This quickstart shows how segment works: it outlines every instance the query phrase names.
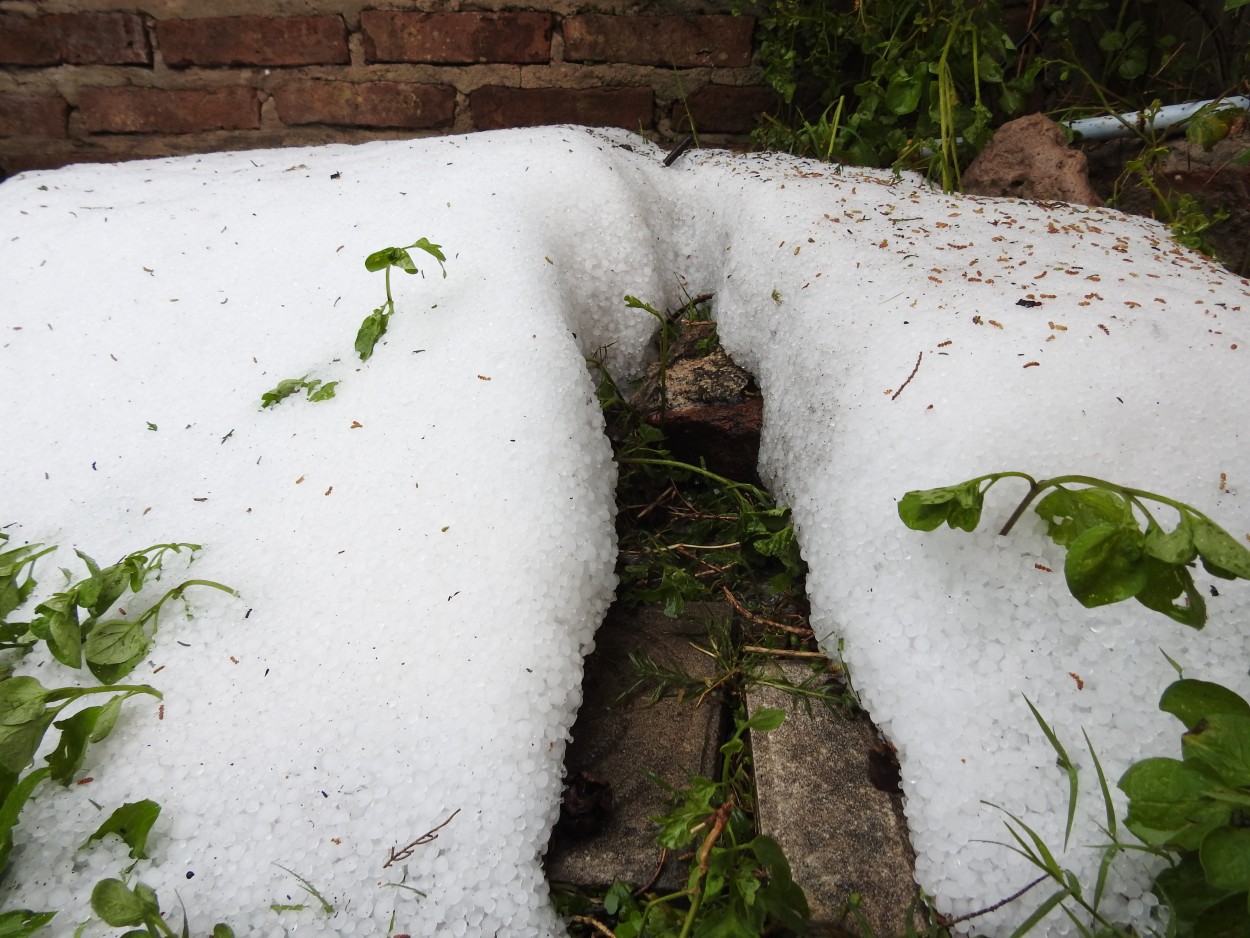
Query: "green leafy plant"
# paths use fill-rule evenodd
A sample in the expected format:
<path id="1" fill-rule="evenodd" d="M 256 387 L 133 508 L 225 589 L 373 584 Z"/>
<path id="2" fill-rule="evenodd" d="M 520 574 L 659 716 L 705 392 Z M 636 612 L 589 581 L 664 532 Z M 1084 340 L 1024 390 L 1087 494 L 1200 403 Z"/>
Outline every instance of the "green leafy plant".
<path id="1" fill-rule="evenodd" d="M 766 733 L 779 727 L 786 716 L 780 709 L 760 708 L 752 717 L 738 719 L 734 734 L 720 747 L 722 770 L 719 780 L 694 775 L 681 790 L 667 786 L 673 802 L 667 813 L 652 819 L 659 825 L 658 843 L 674 854 L 694 850 L 687 885 L 680 891 L 643 900 L 624 883 L 613 884 L 602 899 L 603 912 L 615 923 L 614 938 L 692 938 L 722 938 L 763 935 L 768 926 L 802 931 L 810 913 L 802 889 L 793 881 L 789 865 L 777 843 L 767 836 L 755 834 L 750 814 L 749 776 L 746 770 L 747 733 Z"/>
<path id="2" fill-rule="evenodd" d="M 163 919 L 158 898 L 154 890 L 141 882 L 131 886 L 121 879 L 107 878 L 98 882 L 92 890 L 91 905 L 94 912 L 109 925 L 116 927 L 132 927 L 121 938 L 178 938 L 178 934 Z M 234 938 L 234 933 L 226 924 L 218 923 L 211 931 L 210 938 Z M 182 938 L 188 938 L 188 927 L 184 911 Z"/>
<path id="3" fill-rule="evenodd" d="M 324 383 L 318 379 L 310 379 L 306 375 L 300 378 L 286 379 L 280 382 L 276 387 L 262 395 L 262 408 L 267 408 L 297 393 L 302 390 L 307 392 L 307 399 L 311 402 L 318 402 L 331 399 L 335 396 L 335 390 L 339 382 L 335 381 Z"/>
<path id="4" fill-rule="evenodd" d="M 8 617 L 28 601 L 36 586 L 34 561 L 56 549 L 33 544 L 0 553 L 0 635 L 2 648 L 25 653 L 42 640 L 59 662 L 73 668 L 87 667 L 105 686 L 47 688 L 31 676 L 6 676 L 0 680 L 0 877 L 7 870 L 13 847 L 13 832 L 23 808 L 45 778 L 68 787 L 82 766 L 89 746 L 107 738 L 115 727 L 124 701 L 135 695 L 162 696 L 150 685 L 123 685 L 115 683 L 133 670 L 149 649 L 161 607 L 193 586 L 209 586 L 235 595 L 230 588 L 208 580 L 186 580 L 131 617 L 118 605 L 128 594 L 137 594 L 149 579 L 159 579 L 163 558 L 168 552 L 199 551 L 198 544 L 160 544 L 130 553 L 117 563 L 103 569 L 82 551 L 76 551 L 90 575 L 36 606 L 31 621 L 10 623 Z M 141 883 L 131 888 L 120 880 L 106 879 L 97 884 L 92 895 L 92 908 L 108 925 L 144 927 L 126 933 L 126 937 L 175 935 L 162 919 L 154 892 Z M 136 860 L 147 857 L 147 837 L 161 809 L 154 801 L 144 800 L 119 806 L 88 838 L 83 847 L 110 834 L 121 837 Z M 0 937 L 24 938 L 42 929 L 57 913 L 10 910 L 0 913 Z M 32 768 L 50 726 L 60 732 L 56 746 L 42 758 L 48 765 Z M 111 694 L 105 703 L 69 710 L 88 696 Z M 217 925 L 211 938 L 233 938 L 228 926 Z M 117 607 L 116 618 L 102 618 Z M 185 915 L 182 936 L 187 938 Z"/>
<path id="5" fill-rule="evenodd" d="M 359 329 L 355 342 L 355 349 L 361 361 L 367 361 L 372 355 L 376 344 L 387 331 L 389 320 L 395 311 L 391 287 L 390 273 L 392 268 L 399 269 L 409 274 L 416 274 L 420 272 L 409 251 L 415 248 L 429 254 L 438 262 L 444 278 L 446 277 L 445 258 L 440 245 L 433 244 L 423 237 L 405 247 L 388 247 L 370 254 L 365 261 L 366 269 L 372 272 L 385 271 L 385 302 L 364 319 Z"/>
<path id="6" fill-rule="evenodd" d="M 127 592 L 137 594 L 150 576 L 158 579 L 164 554 L 188 549 L 193 554 L 201 548 L 198 544 L 173 543 L 155 545 L 129 554 L 115 564 L 102 569 L 92 558 L 78 550 L 74 551 L 87 567 L 91 575 L 34 607 L 36 615 L 21 634 L 11 638 L 6 647 L 28 647 L 43 640 L 55 658 L 67 667 L 78 668 L 85 662 L 90 671 L 104 684 L 112 684 L 129 674 L 147 653 L 158 625 L 160 612 L 167 601 L 179 599 L 192 586 L 208 587 L 236 595 L 228 586 L 209 580 L 189 579 L 171 589 L 144 610 L 127 614 L 123 611 L 110 618 L 104 617 L 116 608 Z M 80 622 L 80 609 L 87 614 Z"/>
<path id="7" fill-rule="evenodd" d="M 1250 579 L 1250 551 L 1200 511 L 1184 503 L 1160 495 L 1082 475 L 1065 475 L 1039 481 L 1022 472 L 1001 472 L 981 476 L 953 486 L 907 492 L 898 504 L 899 517 L 912 530 L 931 531 L 942 525 L 972 532 L 980 521 L 986 490 L 1004 478 L 1022 478 L 1030 487 L 999 533 L 1006 536 L 1024 511 L 1045 489 L 1053 489 L 1036 505 L 1035 512 L 1047 522 L 1047 535 L 1067 550 L 1064 571 L 1069 591 L 1087 608 L 1134 598 L 1144 606 L 1199 630 L 1207 620 L 1205 603 L 1188 567 L 1199 558 L 1207 572 L 1222 579 Z M 1178 516 L 1174 528 L 1167 530 L 1146 503 L 1171 509 Z"/>
<path id="8" fill-rule="evenodd" d="M 1174 863 L 1155 878 L 1155 892 L 1171 907 L 1181 936 L 1237 936 L 1250 934 L 1250 748 L 1250 703 L 1226 687 L 1210 682 L 1182 678 L 1165 689 L 1158 708 L 1177 717 L 1186 730 L 1181 738 L 1182 759 L 1150 758 L 1136 763 L 1125 772 L 1117 785 L 1130 798 L 1125 826 L 1147 845 L 1169 856 Z"/>

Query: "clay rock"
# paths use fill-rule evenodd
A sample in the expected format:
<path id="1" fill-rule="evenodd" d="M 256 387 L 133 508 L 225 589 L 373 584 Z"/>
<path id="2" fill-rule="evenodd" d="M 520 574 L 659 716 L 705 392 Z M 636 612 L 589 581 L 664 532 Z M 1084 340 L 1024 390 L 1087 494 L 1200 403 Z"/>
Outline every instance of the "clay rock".
<path id="1" fill-rule="evenodd" d="M 1069 147 L 1062 129 L 1053 121 L 1041 114 L 1034 114 L 1006 123 L 996 131 L 991 141 L 962 175 L 965 193 L 990 196 L 1005 196 L 1047 201 L 1057 201 L 1095 206 L 1103 203 L 1090 183 L 1086 156 L 1083 152 Z"/>
<path id="2" fill-rule="evenodd" d="M 670 352 L 668 365 L 664 372 L 664 391 L 661 395 L 659 365 L 652 365 L 630 403 L 648 416 L 647 421 L 665 431 L 671 451 L 681 460 L 697 464 L 702 460 L 711 471 L 738 481 L 758 482 L 757 467 L 764 404 L 752 376 L 736 365 L 715 340 L 714 323 L 688 323 Z"/>

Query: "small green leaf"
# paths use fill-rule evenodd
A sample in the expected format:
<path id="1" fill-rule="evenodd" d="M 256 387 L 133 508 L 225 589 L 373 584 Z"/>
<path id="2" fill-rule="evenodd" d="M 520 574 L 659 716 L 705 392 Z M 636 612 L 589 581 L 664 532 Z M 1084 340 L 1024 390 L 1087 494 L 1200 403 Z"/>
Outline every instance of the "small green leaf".
<path id="1" fill-rule="evenodd" d="M 1176 865 L 1162 870 L 1155 879 L 1154 889 L 1167 903 L 1177 920 L 1185 922 L 1195 922 L 1206 910 L 1215 906 L 1229 896 L 1228 890 L 1215 890 L 1207 881 L 1196 851 L 1183 854 Z"/>
<path id="2" fill-rule="evenodd" d="M 34 912 L 30 910 L 15 910 L 0 912 L 0 938 L 27 938 L 39 931 L 55 917 L 56 912 Z"/>
<path id="3" fill-rule="evenodd" d="M 12 830 L 16 825 L 22 809 L 38 784 L 48 777 L 50 771 L 45 767 L 33 771 L 27 774 L 9 790 L 0 805 L 0 875 L 5 870 L 12 850 Z"/>
<path id="4" fill-rule="evenodd" d="M 780 727 L 785 720 L 786 714 L 784 710 L 778 708 L 760 707 L 756 711 L 746 723 L 746 728 L 752 732 L 770 732 Z"/>
<path id="5" fill-rule="evenodd" d="M 1130 799 L 1125 825 L 1148 845 L 1168 844 L 1183 849 L 1196 850 L 1207 833 L 1219 827 L 1227 826 L 1235 804 L 1213 799 L 1235 794 L 1206 771 L 1197 766 L 1171 759 L 1155 757 L 1143 760 L 1132 765 L 1120 779 L 1118 786 Z"/>
<path id="6" fill-rule="evenodd" d="M 1193 538 L 1195 547 L 1202 558 L 1206 569 L 1216 575 L 1229 579 L 1238 577 L 1250 580 L 1250 551 L 1220 527 L 1207 519 L 1194 517 L 1193 522 Z"/>
<path id="7" fill-rule="evenodd" d="M 310 390 L 308 398 L 310 402 L 319 402 L 331 399 L 335 397 L 335 390 L 339 381 L 332 381 L 326 383 L 316 390 Z"/>
<path id="8" fill-rule="evenodd" d="M 85 655 L 89 664 L 120 665 L 143 657 L 151 644 L 139 619 L 111 619 L 98 624 L 89 635 L 85 644 Z"/>
<path id="9" fill-rule="evenodd" d="M 905 525 L 913 530 L 932 531 L 945 522 L 948 526 L 972 532 L 979 522 L 983 506 L 984 496 L 981 490 L 982 479 L 974 479 L 956 486 L 906 492 L 898 505 L 898 514 Z"/>
<path id="10" fill-rule="evenodd" d="M 1200 848 L 1200 860 L 1208 882 L 1216 889 L 1243 892 L 1250 889 L 1250 830 L 1242 828 L 1224 828 L 1211 832 L 1204 840 Z"/>
<path id="11" fill-rule="evenodd" d="M 890 80 L 886 90 L 885 99 L 886 106 L 895 114 L 900 116 L 912 113 L 918 107 L 925 85 L 925 75 L 923 70 L 913 75 L 903 71 L 897 72 Z"/>
<path id="12" fill-rule="evenodd" d="M 281 380 L 274 389 L 262 394 L 262 408 L 267 408 L 281 401 L 307 387 L 307 375 L 297 378 Z"/>
<path id="13" fill-rule="evenodd" d="M 1226 785 L 1233 788 L 1250 788 L 1250 717 L 1219 713 L 1202 718 L 1182 736 L 1182 752 L 1186 764 L 1196 764 L 1216 776 Z M 1250 807 L 1250 793 L 1246 793 L 1245 804 Z"/>
<path id="14" fill-rule="evenodd" d="M 1087 529 L 1071 542 L 1065 561 L 1065 578 L 1074 597 L 1086 607 L 1096 607 L 1136 596 L 1146 586 L 1148 573 L 1143 556 L 1144 538 L 1141 531 L 1132 523 L 1111 524 L 1103 523 Z"/>
<path id="15" fill-rule="evenodd" d="M 153 801 L 146 799 L 124 804 L 113 812 L 105 822 L 84 842 L 83 847 L 109 834 L 117 834 L 130 848 L 130 856 L 136 859 L 146 859 L 148 856 L 146 843 L 150 830 L 160 813 L 160 805 Z M 116 923 L 110 921 L 110 924 L 136 924 L 127 922 Z"/>
<path id="16" fill-rule="evenodd" d="M 1147 582 L 1135 598 L 1146 607 L 1162 613 L 1183 624 L 1200 630 L 1205 624 L 1207 617 L 1205 600 L 1196 586 L 1188 569 L 1183 566 L 1174 566 L 1147 555 L 1144 564 Z M 1182 595 L 1185 601 L 1177 604 L 1176 599 Z"/>
<path id="17" fill-rule="evenodd" d="M 429 242 L 426 238 L 422 237 L 415 242 L 412 247 L 417 248 L 425 252 L 437 260 L 442 270 L 442 276 L 446 278 L 446 271 L 444 265 L 446 258 L 443 253 L 440 245 Z"/>
<path id="18" fill-rule="evenodd" d="M 1182 679 L 1174 682 L 1166 688 L 1160 700 L 1159 710 L 1175 715 L 1189 730 L 1201 720 L 1219 714 L 1226 714 L 1250 718 L 1250 704 L 1232 690 L 1215 683 L 1192 679 Z"/>
<path id="19" fill-rule="evenodd" d="M 1144 549 L 1147 554 L 1165 563 L 1182 565 L 1190 563 L 1197 557 L 1197 551 L 1193 542 L 1193 518 L 1186 514 L 1172 532 L 1166 532 L 1153 522 L 1149 524 L 1146 532 Z"/>
<path id="20" fill-rule="evenodd" d="M 354 346 L 361 361 L 367 361 L 372 355 L 377 342 L 386 333 L 390 314 L 386 312 L 382 308 L 378 308 L 363 320 L 357 334 Z"/>
<path id="21" fill-rule="evenodd" d="M 144 924 L 146 917 L 151 913 L 159 914 L 159 908 L 153 909 L 147 899 L 133 891 L 120 879 L 108 878 L 98 882 L 93 889 L 91 897 L 91 906 L 93 911 L 108 924 L 115 927 L 131 926 Z"/>
<path id="22" fill-rule="evenodd" d="M 1117 493 L 1103 488 L 1095 487 L 1077 490 L 1068 489 L 1058 486 L 1040 500 L 1035 509 L 1036 513 L 1048 522 L 1048 534 L 1059 546 L 1069 546 L 1085 531 L 1102 524 L 1136 526 L 1132 510 L 1127 500 Z"/>
<path id="23" fill-rule="evenodd" d="M 55 712 L 46 707 L 47 691 L 35 678 L 20 676 L 0 680 L 0 768 L 18 775 L 30 765 Z"/>
<path id="24" fill-rule="evenodd" d="M 57 747 L 45 757 L 51 771 L 51 778 L 63 785 L 69 785 L 82 763 L 88 745 L 95 731 L 96 725 L 104 709 L 103 705 L 83 708 L 69 717 L 55 722 L 54 726 L 61 731 Z"/>

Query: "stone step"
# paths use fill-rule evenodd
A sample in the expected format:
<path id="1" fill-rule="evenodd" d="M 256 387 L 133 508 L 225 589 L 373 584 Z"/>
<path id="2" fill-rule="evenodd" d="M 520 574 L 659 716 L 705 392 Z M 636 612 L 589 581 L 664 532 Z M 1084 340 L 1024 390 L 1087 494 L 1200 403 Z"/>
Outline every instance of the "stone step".
<path id="1" fill-rule="evenodd" d="M 730 621 L 734 610 L 726 603 L 689 604 L 682 619 L 669 619 L 658 606 L 624 610 L 614 607 L 596 637 L 596 651 L 587 659 L 582 703 L 566 758 L 565 809 L 550 842 L 545 862 L 549 882 L 601 888 L 618 881 L 668 891 L 684 888 L 689 871 L 671 858 L 662 868 L 651 817 L 667 810 L 669 795 L 651 776 L 680 788 L 692 773 L 712 777 L 719 772 L 719 746 L 728 735 L 728 715 L 724 702 L 710 694 L 696 704 L 697 689 L 681 700 L 668 696 L 651 703 L 643 694 L 623 703 L 618 699 L 638 680 L 629 653 L 640 653 L 699 679 L 716 677 L 715 663 L 692 645 L 706 646 L 709 623 Z M 785 709 L 788 717 L 779 729 L 752 739 L 759 830 L 775 839 L 791 863 L 794 880 L 804 889 L 812 914 L 812 934 L 828 936 L 861 934 L 846 912 L 851 894 L 859 895 L 861 915 L 879 938 L 902 935 L 917 893 L 913 878 L 914 864 L 895 779 L 890 781 L 890 753 L 868 719 L 845 719 L 816 701 L 807 709 L 799 698 L 779 688 L 757 685 L 746 694 L 750 714 L 764 706 Z M 807 665 L 785 663 L 775 666 L 788 683 L 799 684 L 811 673 Z"/>
<path id="2" fill-rule="evenodd" d="M 783 709 L 788 716 L 777 730 L 753 735 L 752 746 L 758 828 L 777 841 L 789 862 L 794 880 L 805 890 L 812 916 L 813 935 L 859 934 L 856 921 L 846 913 L 852 894 L 859 897 L 859 911 L 875 936 L 903 936 L 919 892 L 914 880 L 915 857 L 910 844 L 893 753 L 868 718 L 848 719 L 818 702 L 805 703 L 782 688 L 757 684 L 746 691 L 748 713 L 753 716 L 762 706 Z M 788 683 L 799 684 L 812 673 L 809 666 L 787 661 L 775 667 Z"/>

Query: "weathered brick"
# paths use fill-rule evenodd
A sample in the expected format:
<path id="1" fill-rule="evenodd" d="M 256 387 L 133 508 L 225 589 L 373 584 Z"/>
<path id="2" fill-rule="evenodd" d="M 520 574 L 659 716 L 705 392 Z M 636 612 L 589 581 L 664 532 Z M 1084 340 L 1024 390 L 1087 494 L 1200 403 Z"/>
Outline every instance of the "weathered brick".
<path id="1" fill-rule="evenodd" d="M 675 102 L 672 112 L 673 127 L 688 132 L 692 119 L 695 130 L 704 132 L 738 134 L 750 133 L 757 125 L 759 113 L 775 108 L 779 97 L 768 87 L 744 86 L 707 85 L 690 94 L 685 103 Z"/>
<path id="2" fill-rule="evenodd" d="M 279 118 L 287 125 L 324 124 L 362 127 L 419 129 L 449 126 L 454 119 L 456 91 L 452 86 L 399 82 L 375 82 L 361 83 L 331 80 L 292 80 L 282 83 L 273 90 Z"/>
<path id="3" fill-rule="evenodd" d="M 410 62 L 448 64 L 484 63 L 544 63 L 549 61 L 553 23 L 551 14 L 535 12 L 489 12 L 413 13 L 382 11 L 362 11 L 361 18 L 366 60 L 370 62 Z"/>
<path id="4" fill-rule="evenodd" d="M 693 16 L 623 16 L 595 14 L 569 16 L 563 22 L 564 56 L 567 61 L 596 62 L 618 62 L 671 67 L 695 67 L 699 66 L 742 67 L 751 64 L 754 18 L 723 15 Z"/>
<path id="5" fill-rule="evenodd" d="M 15 94 L 0 94 L 0 136 L 11 137 L 32 137 L 63 138 L 67 136 L 68 103 L 59 96 L 42 96 Z"/>
<path id="6" fill-rule="evenodd" d="M 193 66 L 215 67 L 226 66 L 292 66 L 316 64 L 346 64 L 350 62 L 345 22 L 335 15 L 277 17 L 247 16 L 169 20 L 159 21 L 156 26 L 157 41 L 166 64 L 174 68 Z"/>
<path id="7" fill-rule="evenodd" d="M 90 133 L 160 133 L 179 134 L 223 129 L 228 130 L 255 129 L 259 127 L 259 99 L 254 88 L 232 87 L 216 89 L 174 90 L 123 87 L 115 88 L 82 88 L 79 95 L 79 110 L 86 128 Z"/>
<path id="8" fill-rule="evenodd" d="M 524 89 L 496 86 L 486 86 L 471 93 L 469 97 L 475 125 L 479 130 L 570 123 L 598 126 L 615 126 L 633 129 L 653 126 L 653 91 L 648 87 L 608 88 L 578 90 L 559 88 Z"/>
<path id="9" fill-rule="evenodd" d="M 0 64 L 16 65 L 93 64 L 113 65 L 146 64 L 151 61 L 151 51 L 143 21 L 137 14 L 117 12 L 98 13 L 71 13 L 29 17 L 10 15 L 0 16 Z"/>

